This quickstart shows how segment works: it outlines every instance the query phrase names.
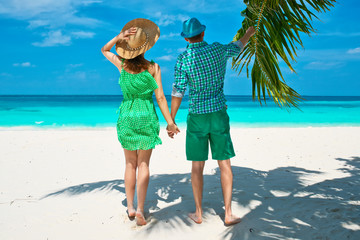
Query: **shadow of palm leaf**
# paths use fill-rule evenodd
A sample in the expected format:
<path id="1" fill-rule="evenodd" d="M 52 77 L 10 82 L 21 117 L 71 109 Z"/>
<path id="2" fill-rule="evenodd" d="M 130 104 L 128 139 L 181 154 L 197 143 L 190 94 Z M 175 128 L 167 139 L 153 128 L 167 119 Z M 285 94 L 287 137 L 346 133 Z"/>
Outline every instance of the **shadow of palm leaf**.
<path id="1" fill-rule="evenodd" d="M 220 239 L 335 239 L 360 239 L 360 208 L 360 197 L 358 187 L 360 183 L 360 157 L 354 157 L 350 159 L 337 159 L 345 166 L 340 169 L 347 177 L 322 181 L 308 186 L 305 180 L 323 175 L 320 171 L 312 171 L 295 167 L 283 167 L 268 171 L 260 171 L 249 168 L 233 167 L 234 176 L 233 201 L 244 210 L 242 223 L 226 228 L 220 235 Z M 194 206 L 190 178 L 190 174 L 160 174 L 151 176 L 147 196 L 145 208 L 151 212 L 150 222 L 139 234 L 147 235 L 152 233 L 156 234 L 157 230 L 168 228 L 178 228 L 182 225 L 193 226 L 193 222 L 188 220 L 187 213 L 193 210 Z M 223 204 L 219 170 L 217 169 L 213 175 L 204 175 L 204 191 L 203 202 L 205 218 L 223 218 Z M 112 180 L 76 185 L 47 195 L 42 198 L 53 197 L 65 194 L 69 196 L 95 192 L 106 192 L 117 191 L 125 193 L 124 180 Z M 126 207 L 126 200 L 122 202 Z M 344 228 L 346 233 L 344 237 Z M 323 221 L 330 218 L 331 220 Z"/>
<path id="2" fill-rule="evenodd" d="M 252 175 L 253 181 L 256 181 L 255 188 L 245 188 L 246 194 L 234 193 L 234 200 L 244 205 L 250 201 L 258 201 L 261 203 L 244 217 L 242 223 L 229 228 L 223 232 L 222 239 L 301 239 L 360 239 L 360 194 L 358 188 L 360 181 L 360 157 L 353 157 L 350 159 L 336 159 L 343 163 L 344 167 L 340 169 L 347 177 L 335 179 L 327 180 L 311 185 L 307 185 L 303 178 L 308 174 L 314 177 L 323 173 L 315 172 L 297 168 L 279 168 L 265 173 L 257 171 Z M 237 174 L 234 181 L 247 181 L 246 177 Z M 240 173 L 244 175 L 251 173 L 243 169 L 239 169 Z"/>
<path id="3" fill-rule="evenodd" d="M 92 183 L 86 183 L 69 187 L 58 191 L 53 193 L 47 194 L 40 199 L 44 199 L 50 197 L 54 197 L 58 195 L 70 195 L 68 196 L 77 195 L 100 191 L 106 192 L 110 192 L 114 190 L 116 190 L 125 193 L 125 188 L 119 186 L 124 184 L 124 180 L 113 180 L 109 181 L 103 181 Z"/>

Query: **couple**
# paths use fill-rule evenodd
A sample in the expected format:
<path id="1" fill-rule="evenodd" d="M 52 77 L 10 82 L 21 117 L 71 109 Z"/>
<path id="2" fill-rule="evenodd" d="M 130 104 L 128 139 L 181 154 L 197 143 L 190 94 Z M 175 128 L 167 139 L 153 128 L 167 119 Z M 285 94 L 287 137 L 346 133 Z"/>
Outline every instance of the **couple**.
<path id="1" fill-rule="evenodd" d="M 102 49 L 104 56 L 117 67 L 120 72 L 119 82 L 124 98 L 121 104 L 117 127 L 118 138 L 124 150 L 126 162 L 125 175 L 125 186 L 128 216 L 132 219 L 136 218 L 137 225 L 145 225 L 144 205 L 149 179 L 149 163 L 152 151 L 157 145 L 162 143 L 159 134 L 160 128 L 152 97 L 154 91 L 160 109 L 168 125 L 167 130 L 169 137 L 173 138 L 175 134 L 180 132 L 174 121 L 177 112 L 179 108 L 187 86 L 189 86 L 189 113 L 187 119 L 186 144 L 186 155 L 188 160 L 192 161 L 191 179 L 196 210 L 188 216 L 196 223 L 202 223 L 203 168 L 208 157 L 208 147 L 210 142 L 212 158 L 218 161 L 221 174 L 221 180 L 225 209 L 225 225 L 231 225 L 240 222 L 240 218 L 233 215 L 231 209 L 233 175 L 231 169 L 230 158 L 235 156 L 230 134 L 229 118 L 226 111 L 225 98 L 223 91 L 227 59 L 238 56 L 255 31 L 253 27 L 249 28 L 245 34 L 239 41 L 224 45 L 218 43 L 208 44 L 203 40 L 205 28 L 195 17 L 184 22 L 181 36 L 189 43 L 185 51 L 179 55 L 175 68 L 175 80 L 172 89 L 171 114 L 163 91 L 160 68 L 158 64 L 144 59 L 144 53 L 152 47 L 160 36 L 160 31 L 157 25 L 150 20 L 138 18 L 128 22 L 119 34 L 107 43 Z M 134 206 L 135 185 L 137 185 L 137 210 Z M 118 55 L 109 52 L 115 44 Z"/>

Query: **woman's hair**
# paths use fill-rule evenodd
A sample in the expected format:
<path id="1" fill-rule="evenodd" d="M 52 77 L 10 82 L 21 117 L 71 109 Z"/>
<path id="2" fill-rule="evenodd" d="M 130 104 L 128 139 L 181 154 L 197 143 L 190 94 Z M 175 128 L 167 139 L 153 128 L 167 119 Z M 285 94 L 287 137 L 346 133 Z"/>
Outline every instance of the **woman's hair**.
<path id="1" fill-rule="evenodd" d="M 150 63 L 144 58 L 144 54 L 141 54 L 136 57 L 132 59 L 125 59 L 125 63 L 127 68 L 128 69 L 133 72 L 137 73 L 142 71 L 143 69 L 147 70 L 149 67 Z"/>

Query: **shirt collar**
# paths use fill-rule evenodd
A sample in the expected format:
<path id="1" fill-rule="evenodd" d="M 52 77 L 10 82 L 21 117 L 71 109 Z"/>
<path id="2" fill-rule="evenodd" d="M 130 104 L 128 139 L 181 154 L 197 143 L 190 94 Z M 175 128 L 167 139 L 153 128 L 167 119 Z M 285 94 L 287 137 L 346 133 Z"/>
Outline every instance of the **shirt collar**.
<path id="1" fill-rule="evenodd" d="M 188 44 L 187 49 L 189 49 L 201 47 L 208 45 L 207 42 L 203 41 L 202 42 L 190 43 Z"/>

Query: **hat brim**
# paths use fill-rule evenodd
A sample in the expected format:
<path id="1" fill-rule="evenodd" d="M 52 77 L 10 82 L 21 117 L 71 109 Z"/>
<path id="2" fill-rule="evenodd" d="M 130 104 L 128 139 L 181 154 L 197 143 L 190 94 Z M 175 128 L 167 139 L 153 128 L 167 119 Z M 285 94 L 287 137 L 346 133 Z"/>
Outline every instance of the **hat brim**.
<path id="1" fill-rule="evenodd" d="M 186 34 L 183 32 L 181 32 L 181 36 L 185 38 L 190 38 L 196 36 L 205 31 L 206 27 L 205 25 L 202 25 L 201 28 L 200 28 L 197 30 L 193 32 Z"/>
<path id="2" fill-rule="evenodd" d="M 121 40 L 116 43 L 116 45 L 115 49 L 119 56 L 125 59 L 130 59 L 134 58 L 143 53 L 144 53 L 154 46 L 154 45 L 159 38 L 160 36 L 160 30 L 158 26 L 153 22 L 150 20 L 141 18 L 137 18 L 129 22 L 122 28 L 121 32 L 128 30 L 129 28 L 134 27 L 140 28 L 148 34 L 148 42 L 141 48 L 137 50 L 130 50 L 127 46 L 127 41 L 125 40 Z"/>

